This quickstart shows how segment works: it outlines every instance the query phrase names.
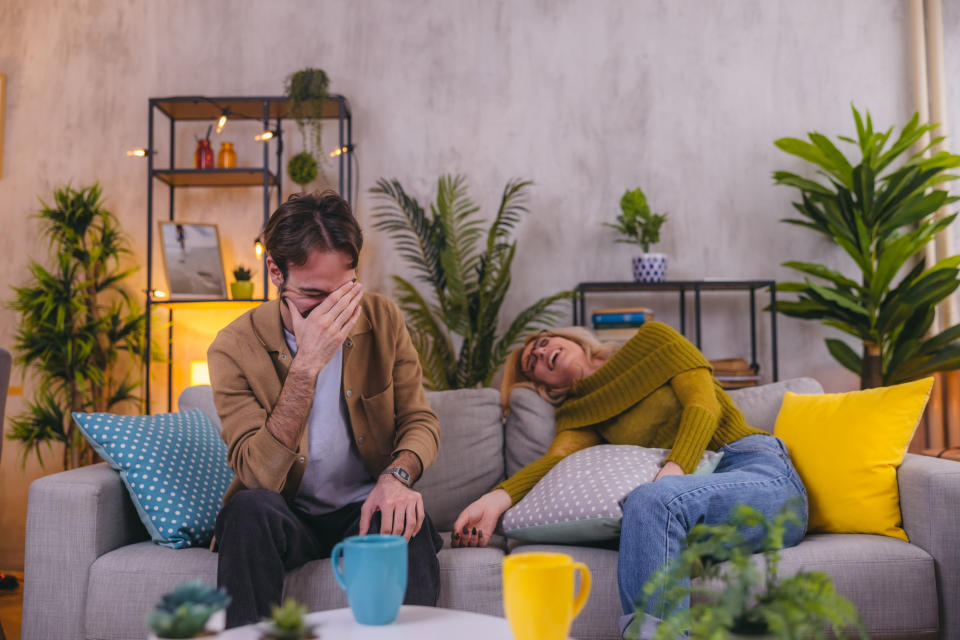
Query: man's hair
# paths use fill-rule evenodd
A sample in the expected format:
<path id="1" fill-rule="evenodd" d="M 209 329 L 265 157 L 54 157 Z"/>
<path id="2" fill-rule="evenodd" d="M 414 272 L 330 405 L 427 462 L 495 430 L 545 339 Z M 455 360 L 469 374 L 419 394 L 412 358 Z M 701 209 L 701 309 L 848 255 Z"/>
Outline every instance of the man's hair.
<path id="1" fill-rule="evenodd" d="M 290 265 L 299 266 L 305 264 L 312 251 L 339 251 L 351 256 L 350 268 L 356 268 L 363 241 L 362 232 L 348 202 L 331 189 L 320 192 L 292 194 L 270 217 L 261 235 L 265 250 L 277 265 L 285 279 Z"/>

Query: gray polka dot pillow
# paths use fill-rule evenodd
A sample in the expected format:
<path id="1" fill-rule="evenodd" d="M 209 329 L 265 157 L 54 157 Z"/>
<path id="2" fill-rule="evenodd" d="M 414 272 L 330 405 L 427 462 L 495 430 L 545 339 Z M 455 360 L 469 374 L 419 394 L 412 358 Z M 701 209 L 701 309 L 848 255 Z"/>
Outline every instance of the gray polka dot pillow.
<path id="1" fill-rule="evenodd" d="M 188 411 L 147 416 L 123 416 L 106 413 L 72 413 L 73 417 L 83 434 L 100 456 L 114 469 L 118 471 L 141 520 L 154 542 L 172 548 L 208 545 L 212 537 L 215 522 L 224 494 L 234 474 L 226 463 L 226 447 L 216 428 L 199 408 Z"/>
<path id="2" fill-rule="evenodd" d="M 639 485 L 653 481 L 670 450 L 626 445 L 598 445 L 577 452 L 563 459 L 541 479 L 525 497 L 504 514 L 502 528 L 506 536 L 525 541 L 549 543 L 580 543 L 612 540 L 619 537 L 622 517 L 621 502 Z M 712 473 L 722 457 L 721 453 L 706 451 L 697 468 L 696 474 Z"/>

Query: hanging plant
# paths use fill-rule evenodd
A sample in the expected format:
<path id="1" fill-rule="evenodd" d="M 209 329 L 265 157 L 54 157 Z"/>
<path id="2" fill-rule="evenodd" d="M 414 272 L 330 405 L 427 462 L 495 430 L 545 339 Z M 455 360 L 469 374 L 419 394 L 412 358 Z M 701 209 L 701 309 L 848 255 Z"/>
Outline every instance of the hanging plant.
<path id="1" fill-rule="evenodd" d="M 310 152 L 304 151 L 293 156 L 289 161 L 287 165 L 287 172 L 292 181 L 302 187 L 316 179 L 318 175 L 318 164 L 316 160 Z"/>
<path id="2" fill-rule="evenodd" d="M 289 103 L 289 113 L 294 119 L 301 134 L 305 152 L 312 157 L 315 169 L 314 180 L 318 171 L 323 172 L 315 158 L 324 158 L 322 139 L 322 126 L 323 108 L 328 98 L 329 77 L 322 69 L 307 68 L 289 75 L 285 82 L 285 93 Z M 290 171 L 290 165 L 288 165 L 288 172 L 294 181 L 301 184 Z"/>

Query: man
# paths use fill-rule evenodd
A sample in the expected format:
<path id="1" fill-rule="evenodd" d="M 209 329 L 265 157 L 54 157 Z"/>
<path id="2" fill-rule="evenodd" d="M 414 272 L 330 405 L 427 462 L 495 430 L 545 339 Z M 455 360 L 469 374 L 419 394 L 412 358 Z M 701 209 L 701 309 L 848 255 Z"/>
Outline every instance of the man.
<path id="1" fill-rule="evenodd" d="M 219 547 L 218 582 L 233 598 L 227 612 L 227 627 L 250 623 L 269 615 L 271 606 L 281 600 L 284 573 L 317 558 L 328 557 L 334 544 L 349 535 L 379 533 L 403 535 L 409 542 L 409 570 L 406 603 L 435 606 L 439 591 L 439 570 L 436 554 L 442 543 L 424 509 L 421 495 L 410 487 L 437 456 L 439 433 L 437 418 L 425 399 L 418 357 L 397 306 L 383 296 L 364 292 L 355 275 L 363 236 L 347 202 L 331 191 L 293 196 L 272 215 L 263 232 L 269 276 L 278 289 L 278 299 L 261 304 L 220 331 L 208 352 L 211 383 L 232 470 L 236 473 L 216 522 L 215 539 Z"/>

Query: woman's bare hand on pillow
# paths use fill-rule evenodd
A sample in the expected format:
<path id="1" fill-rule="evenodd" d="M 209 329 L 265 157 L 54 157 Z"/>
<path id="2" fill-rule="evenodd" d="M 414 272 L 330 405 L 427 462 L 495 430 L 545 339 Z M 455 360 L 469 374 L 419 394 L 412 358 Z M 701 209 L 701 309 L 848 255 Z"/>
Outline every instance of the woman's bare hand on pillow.
<path id="1" fill-rule="evenodd" d="M 453 547 L 482 547 L 487 545 L 502 514 L 512 506 L 512 501 L 508 493 L 502 489 L 497 489 L 482 496 L 463 510 L 454 523 L 451 543 Z"/>
<path id="2" fill-rule="evenodd" d="M 667 461 L 663 466 L 655 477 L 654 482 L 658 481 L 662 478 L 668 476 L 685 475 L 682 467 L 675 462 L 671 461 Z"/>

